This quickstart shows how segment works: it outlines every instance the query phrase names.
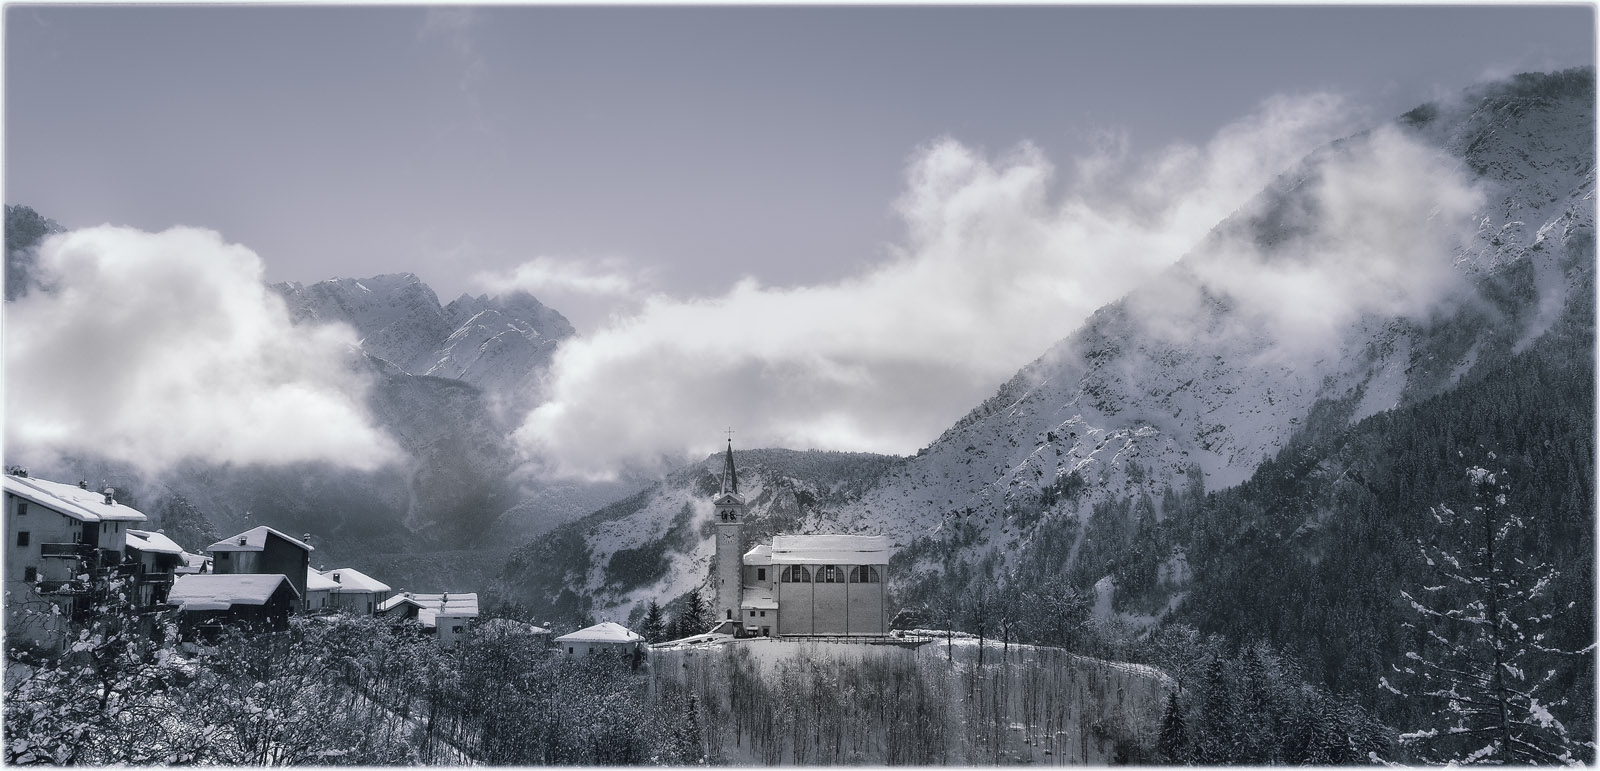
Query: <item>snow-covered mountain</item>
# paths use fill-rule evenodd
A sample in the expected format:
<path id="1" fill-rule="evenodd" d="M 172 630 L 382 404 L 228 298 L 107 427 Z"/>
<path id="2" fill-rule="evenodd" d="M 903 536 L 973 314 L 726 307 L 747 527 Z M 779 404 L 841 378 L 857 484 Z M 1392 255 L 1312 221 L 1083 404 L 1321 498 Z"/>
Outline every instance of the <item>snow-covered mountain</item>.
<path id="1" fill-rule="evenodd" d="M 1021 551 L 1043 522 L 1086 517 L 1096 502 L 1161 496 L 1199 476 L 1211 490 L 1241 483 L 1312 421 L 1354 421 L 1450 390 L 1503 348 L 1524 346 L 1547 330 L 1594 270 L 1594 73 L 1585 70 L 1525 76 L 1471 90 L 1456 101 L 1419 107 L 1388 126 L 1334 143 L 1307 158 L 1218 227 L 1184 259 L 1149 284 L 1103 308 L 913 458 L 892 464 L 867 491 L 809 509 L 793 526 L 806 531 L 886 532 L 913 560 L 899 569 L 900 583 L 937 577 L 947 559 L 1006 561 Z M 567 591 L 562 605 L 627 610 L 631 603 L 672 598 L 703 579 L 710 537 L 693 529 L 709 515 L 708 496 L 681 482 L 652 491 L 621 511 L 601 512 L 519 551 L 503 575 L 511 595 Z M 615 589 L 616 556 L 641 550 L 673 555 Z M 1419 207 L 1395 191 L 1401 184 L 1459 187 Z M 530 580 L 537 556 L 586 555 L 583 559 Z M 1329 301 L 1339 300 L 1306 322 L 1295 305 Z M 1312 282 L 1263 281 L 1309 275 Z M 1301 291 L 1298 301 L 1270 293 Z M 1391 267 L 1397 275 L 1365 275 Z"/>
<path id="2" fill-rule="evenodd" d="M 396 273 L 360 279 L 336 278 L 305 286 L 297 282 L 273 285 L 286 300 L 295 319 L 349 324 L 359 333 L 361 349 L 409 374 L 449 378 L 469 383 L 508 402 L 507 407 L 525 407 L 537 402 L 537 384 L 560 341 L 575 333 L 566 318 L 524 291 L 493 297 L 464 295 L 443 306 L 432 289 L 412 273 Z"/>
<path id="3" fill-rule="evenodd" d="M 1318 404 L 1338 404 L 1349 422 L 1446 390 L 1472 369 L 1491 326 L 1507 320 L 1487 317 L 1471 296 L 1471 284 L 1526 260 L 1533 265 L 1537 286 L 1525 299 L 1524 342 L 1544 332 L 1593 261 L 1594 195 L 1594 86 L 1592 70 L 1547 76 L 1525 76 L 1468 93 L 1460 102 L 1421 107 L 1396 122 L 1405 137 L 1461 160 L 1483 193 L 1474 235 L 1456 248 L 1455 265 L 1469 288 L 1465 296 L 1446 296 L 1426 312 L 1398 316 L 1369 311 L 1349 319 L 1329 345 L 1298 350 L 1266 316 L 1251 316 L 1217 273 L 1241 239 L 1265 254 L 1266 261 L 1300 259 L 1292 213 L 1317 204 L 1307 199 L 1319 174 L 1372 139 L 1372 135 L 1353 137 L 1315 154 L 1216 230 L 1205 243 L 1155 281 L 1097 312 L 1082 328 L 1024 369 L 906 465 L 895 469 L 858 502 L 837 512 L 840 521 L 882 529 L 905 542 L 962 521 L 984 532 L 975 550 L 1019 543 L 1038 516 L 1079 511 L 1095 500 L 1149 493 L 1154 498 L 1196 466 L 1211 489 L 1238 484 L 1304 425 Z M 1163 318 L 1176 296 L 1183 314 Z M 1386 180 L 1372 179 L 1376 196 Z M 1087 495 L 1060 495 L 1078 488 Z"/>

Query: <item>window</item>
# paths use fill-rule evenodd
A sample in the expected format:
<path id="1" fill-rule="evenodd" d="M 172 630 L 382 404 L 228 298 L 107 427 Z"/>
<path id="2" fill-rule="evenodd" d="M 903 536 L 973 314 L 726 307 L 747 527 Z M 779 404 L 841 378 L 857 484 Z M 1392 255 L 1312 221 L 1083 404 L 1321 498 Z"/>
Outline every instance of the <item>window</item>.
<path id="1" fill-rule="evenodd" d="M 16 512 L 18 516 L 24 516 L 28 514 L 28 503 L 23 501 L 19 501 L 16 508 Z"/>
<path id="2" fill-rule="evenodd" d="M 809 569 L 803 566 L 798 566 L 785 567 L 781 575 L 781 581 L 786 583 L 801 582 L 811 582 L 811 577 Z"/>
<path id="3" fill-rule="evenodd" d="M 574 647 L 570 646 L 569 645 L 568 651 L 569 655 L 574 653 Z"/>
<path id="4" fill-rule="evenodd" d="M 765 610 L 761 610 L 763 611 L 760 611 L 760 617 L 766 617 L 766 614 L 767 615 Z"/>
<path id="5" fill-rule="evenodd" d="M 451 629 L 453 633 L 459 634 L 464 631 L 464 627 L 460 625 L 453 625 Z"/>
<path id="6" fill-rule="evenodd" d="M 752 610 L 749 613 L 750 617 L 754 618 L 755 616 L 756 618 L 756 611 Z"/>
<path id="7" fill-rule="evenodd" d="M 766 581 L 766 568 L 757 568 L 757 581 Z"/>
<path id="8" fill-rule="evenodd" d="M 836 566 L 828 565 L 823 566 L 818 569 L 816 581 L 819 583 L 838 583 L 843 582 L 843 578 L 842 571 Z"/>
<path id="9" fill-rule="evenodd" d="M 876 583 L 881 582 L 881 576 L 876 567 L 868 566 L 861 566 L 850 569 L 850 583 Z"/>
<path id="10" fill-rule="evenodd" d="M 19 547 L 25 547 L 30 545 L 30 533 L 27 531 L 19 531 L 17 535 L 17 541 L 16 545 Z"/>
<path id="11" fill-rule="evenodd" d="M 37 580 L 37 567 L 29 566 L 24 569 L 24 575 L 23 580 L 30 583 Z"/>

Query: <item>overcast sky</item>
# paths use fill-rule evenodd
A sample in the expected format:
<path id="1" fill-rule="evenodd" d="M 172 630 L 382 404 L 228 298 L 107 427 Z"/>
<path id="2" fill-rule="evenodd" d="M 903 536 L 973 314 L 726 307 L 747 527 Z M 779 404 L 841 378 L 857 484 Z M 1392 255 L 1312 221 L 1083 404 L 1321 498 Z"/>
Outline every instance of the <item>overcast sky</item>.
<path id="1" fill-rule="evenodd" d="M 824 369 L 837 392 L 805 384 L 787 421 L 816 429 L 751 430 L 754 442 L 911 452 L 1092 311 L 1170 261 L 1300 152 L 1486 78 L 1593 63 L 1595 22 L 1591 6 L 1114 8 L 808 7 L 5 7 L 5 196 L 75 229 L 108 223 L 154 233 L 178 225 L 209 229 L 254 252 L 271 282 L 415 271 L 447 301 L 460 293 L 526 288 L 571 317 L 589 340 L 557 367 L 558 402 L 523 427 L 529 446 L 561 451 L 561 422 L 615 406 L 572 402 L 618 371 L 639 372 L 641 348 L 745 326 L 729 345 L 793 347 L 795 359 L 709 362 L 705 370 L 771 399 L 772 372 Z M 1035 287 L 1048 274 L 1051 292 L 995 315 L 991 295 L 1010 291 L 965 272 L 975 260 L 984 274 Z M 892 287 L 912 286 L 947 309 L 940 324 L 921 324 Z M 860 394 L 933 381 L 952 384 L 925 400 L 856 399 Z M 732 416 L 750 423 L 782 423 L 752 404 Z M 865 302 L 888 308 L 878 319 L 848 317 Z M 840 314 L 834 326 L 794 325 L 791 320 Z M 947 342 L 984 323 L 998 326 L 957 346 Z M 1009 261 L 1019 253 L 1061 259 L 1049 266 Z M 894 350 L 913 328 L 933 338 Z M 964 345 L 980 363 L 957 375 Z M 838 415 L 807 400 L 838 397 Z M 1087 244 L 1100 262 L 1074 263 Z M 855 335 L 896 337 L 862 347 Z M 682 398 L 703 385 L 684 379 Z M 785 319 L 758 320 L 780 306 Z"/>

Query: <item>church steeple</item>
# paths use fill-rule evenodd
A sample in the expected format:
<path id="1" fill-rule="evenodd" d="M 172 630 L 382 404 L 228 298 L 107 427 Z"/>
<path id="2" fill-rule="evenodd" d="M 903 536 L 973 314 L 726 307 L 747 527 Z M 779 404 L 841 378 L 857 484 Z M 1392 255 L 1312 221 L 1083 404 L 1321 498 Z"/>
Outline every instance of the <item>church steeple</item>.
<path id="1" fill-rule="evenodd" d="M 728 441 L 722 478 L 722 494 L 738 494 L 738 485 L 731 445 L 731 436 Z"/>

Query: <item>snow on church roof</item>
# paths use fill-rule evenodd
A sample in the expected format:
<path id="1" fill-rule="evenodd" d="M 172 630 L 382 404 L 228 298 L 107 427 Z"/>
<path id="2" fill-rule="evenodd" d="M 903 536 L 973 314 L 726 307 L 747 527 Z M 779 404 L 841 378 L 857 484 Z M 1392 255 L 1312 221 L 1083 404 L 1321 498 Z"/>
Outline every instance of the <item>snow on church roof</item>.
<path id="1" fill-rule="evenodd" d="M 603 622 L 556 638 L 556 642 L 579 642 L 612 643 L 641 642 L 644 638 L 638 634 L 614 622 Z"/>
<path id="2" fill-rule="evenodd" d="M 741 609 L 778 609 L 778 604 L 771 589 L 745 587 L 742 591 Z"/>
<path id="3" fill-rule="evenodd" d="M 771 547 L 771 564 L 837 564 L 860 565 L 886 565 L 889 560 L 889 546 L 887 536 L 881 535 L 775 535 Z"/>
<path id="4" fill-rule="evenodd" d="M 772 548 L 768 545 L 759 545 L 746 552 L 742 558 L 743 565 L 768 565 L 772 564 Z"/>
<path id="5" fill-rule="evenodd" d="M 142 512 L 114 501 L 110 504 L 105 503 L 105 493 L 43 479 L 6 474 L 3 478 L 3 488 L 6 492 L 83 522 L 120 521 L 146 521 L 147 517 Z"/>
<path id="6" fill-rule="evenodd" d="M 182 611 L 225 610 L 237 605 L 265 605 L 281 586 L 287 584 L 292 595 L 299 596 L 286 576 L 279 574 L 192 574 L 178 576 L 170 589 L 167 601 Z"/>
<path id="7" fill-rule="evenodd" d="M 207 550 L 213 552 L 228 552 L 263 551 L 269 533 L 277 536 L 306 551 L 313 551 L 314 547 L 268 526 L 260 526 L 210 545 Z"/>

